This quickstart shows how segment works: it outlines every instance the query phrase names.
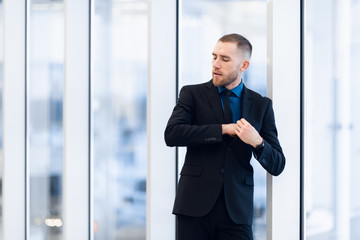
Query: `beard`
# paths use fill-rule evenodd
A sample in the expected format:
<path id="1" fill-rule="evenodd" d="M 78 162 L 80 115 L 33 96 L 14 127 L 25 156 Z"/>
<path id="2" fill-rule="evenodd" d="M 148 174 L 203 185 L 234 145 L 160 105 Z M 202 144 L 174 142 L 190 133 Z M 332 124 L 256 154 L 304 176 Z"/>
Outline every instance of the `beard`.
<path id="1" fill-rule="evenodd" d="M 238 73 L 236 72 L 232 72 L 226 75 L 224 74 L 220 76 L 213 74 L 213 84 L 217 87 L 224 87 L 229 85 L 234 82 L 237 78 L 238 77 Z"/>

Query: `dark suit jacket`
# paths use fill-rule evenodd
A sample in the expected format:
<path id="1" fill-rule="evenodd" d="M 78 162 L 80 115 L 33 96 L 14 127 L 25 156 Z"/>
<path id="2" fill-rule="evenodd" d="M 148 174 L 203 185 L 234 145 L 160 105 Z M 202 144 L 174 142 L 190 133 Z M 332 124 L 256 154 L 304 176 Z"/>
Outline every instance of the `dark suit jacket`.
<path id="1" fill-rule="evenodd" d="M 253 147 L 243 142 L 237 137 L 229 140 L 222 135 L 222 124 L 224 119 L 220 97 L 217 89 L 210 80 L 206 83 L 182 87 L 179 99 L 168 122 L 165 132 L 165 141 L 168 146 L 187 146 L 187 151 L 177 190 L 173 213 L 197 217 L 205 216 L 214 205 L 223 186 L 224 188 L 225 200 L 229 214 L 234 222 L 240 224 L 252 224 L 253 210 L 253 190 L 254 186 L 253 175 L 253 169 L 250 163 Z M 242 115 L 260 134 L 264 140 L 265 147 L 258 161 L 271 175 L 278 175 L 283 171 L 285 164 L 285 158 L 278 140 L 271 100 L 258 94 L 244 86 L 242 94 Z"/>

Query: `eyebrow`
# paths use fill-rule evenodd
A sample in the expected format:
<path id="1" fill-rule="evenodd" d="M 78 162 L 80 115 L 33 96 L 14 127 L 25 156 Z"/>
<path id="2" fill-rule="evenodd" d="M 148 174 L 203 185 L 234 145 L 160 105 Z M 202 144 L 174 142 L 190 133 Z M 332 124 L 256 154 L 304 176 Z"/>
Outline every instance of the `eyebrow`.
<path id="1" fill-rule="evenodd" d="M 219 56 L 223 58 L 227 58 L 231 59 L 231 57 L 226 55 L 219 55 Z M 211 54 L 214 56 L 218 56 L 217 54 L 213 53 Z"/>

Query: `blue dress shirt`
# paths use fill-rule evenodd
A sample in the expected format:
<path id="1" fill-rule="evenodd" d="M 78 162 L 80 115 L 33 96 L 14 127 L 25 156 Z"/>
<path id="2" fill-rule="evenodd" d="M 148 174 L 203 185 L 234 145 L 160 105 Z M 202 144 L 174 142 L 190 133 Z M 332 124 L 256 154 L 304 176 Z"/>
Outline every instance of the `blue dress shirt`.
<path id="1" fill-rule="evenodd" d="M 231 111 L 232 111 L 233 123 L 241 119 L 241 95 L 243 88 L 243 81 L 241 81 L 241 82 L 238 86 L 233 89 L 229 90 L 233 92 L 233 94 L 231 94 L 229 98 Z M 225 98 L 224 94 L 220 94 L 227 88 L 223 87 L 218 87 L 218 89 L 220 96 L 222 104 L 222 107 L 225 100 Z"/>

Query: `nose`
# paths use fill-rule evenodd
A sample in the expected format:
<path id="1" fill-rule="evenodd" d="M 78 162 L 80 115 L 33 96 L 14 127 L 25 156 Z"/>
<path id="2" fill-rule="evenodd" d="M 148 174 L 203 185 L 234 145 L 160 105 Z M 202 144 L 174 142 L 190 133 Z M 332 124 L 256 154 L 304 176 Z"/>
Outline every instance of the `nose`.
<path id="1" fill-rule="evenodd" d="M 212 62 L 213 68 L 218 69 L 221 67 L 220 62 L 218 59 L 217 57 L 217 59 L 213 59 L 213 64 Z"/>

